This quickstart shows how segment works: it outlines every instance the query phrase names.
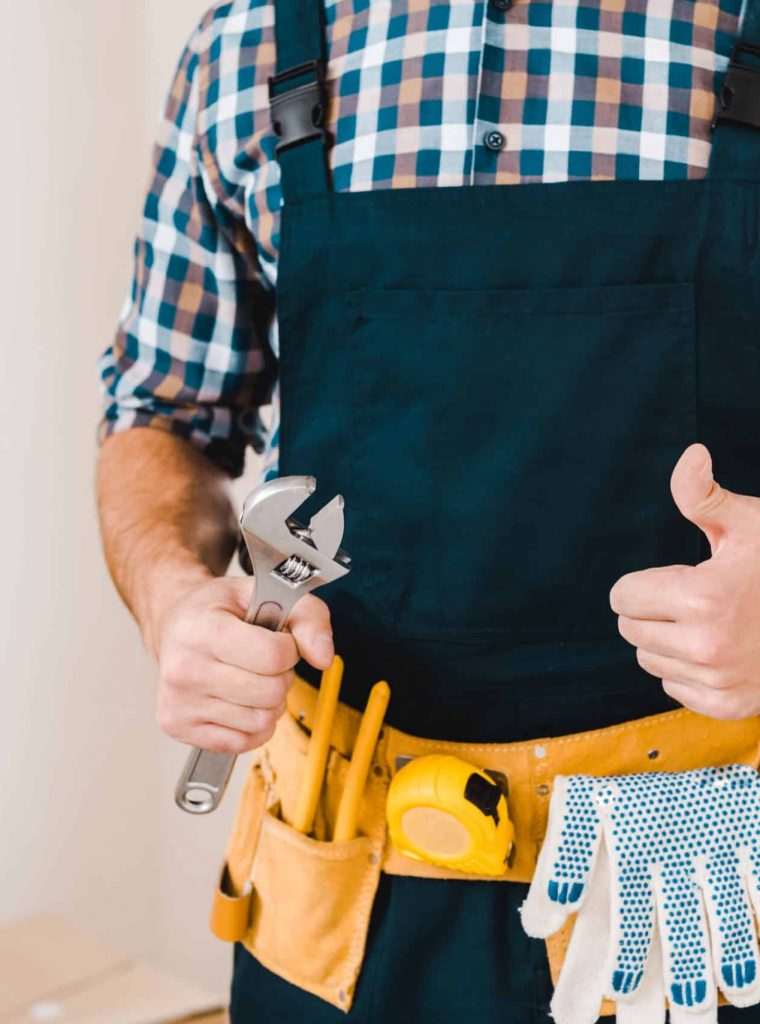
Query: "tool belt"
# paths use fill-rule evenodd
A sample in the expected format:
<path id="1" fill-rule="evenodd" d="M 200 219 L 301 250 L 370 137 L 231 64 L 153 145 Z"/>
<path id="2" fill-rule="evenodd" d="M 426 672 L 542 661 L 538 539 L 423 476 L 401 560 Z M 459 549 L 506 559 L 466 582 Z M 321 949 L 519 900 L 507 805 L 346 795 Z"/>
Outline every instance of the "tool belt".
<path id="1" fill-rule="evenodd" d="M 343 842 L 329 842 L 361 714 L 341 703 L 334 721 L 325 782 L 312 836 L 299 834 L 291 824 L 304 768 L 317 697 L 317 690 L 298 678 L 288 698 L 288 710 L 270 743 L 256 752 L 239 805 L 212 913 L 212 929 L 219 938 L 240 942 L 267 968 L 295 985 L 348 1012 L 363 959 L 371 911 L 381 873 L 458 881 L 485 879 L 408 858 L 392 848 L 387 836 L 385 798 L 399 758 L 447 753 L 508 777 L 509 811 L 516 833 L 515 855 L 503 876 L 488 881 L 530 882 L 546 827 L 554 776 L 578 774 L 613 775 L 652 771 L 683 771 L 700 767 L 742 763 L 758 767 L 760 756 L 760 717 L 734 722 L 715 721 L 683 709 L 585 733 L 506 744 L 455 743 L 414 737 L 386 725 L 380 735 L 363 799 L 356 838 Z M 552 977 L 556 984 L 573 922 L 546 942 Z M 614 1014 L 614 1003 L 605 1003 L 602 1014 Z"/>

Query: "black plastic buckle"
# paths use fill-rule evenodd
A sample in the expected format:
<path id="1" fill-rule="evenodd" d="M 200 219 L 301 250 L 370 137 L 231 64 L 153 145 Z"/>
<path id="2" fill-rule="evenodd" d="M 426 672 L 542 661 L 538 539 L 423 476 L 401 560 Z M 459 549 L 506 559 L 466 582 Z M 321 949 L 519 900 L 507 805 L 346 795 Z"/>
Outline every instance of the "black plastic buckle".
<path id="1" fill-rule="evenodd" d="M 721 91 L 717 101 L 716 110 L 712 124 L 713 130 L 720 122 L 728 122 L 760 129 L 760 46 L 739 41 L 735 44 Z M 741 55 L 749 55 L 759 61 L 758 66 L 741 62 Z"/>
<path id="2" fill-rule="evenodd" d="M 314 60 L 293 67 L 270 77 L 268 81 L 271 116 L 273 128 L 279 140 L 275 148 L 275 153 L 316 138 L 321 138 L 327 143 L 328 135 L 325 127 L 326 119 L 326 88 L 323 62 Z M 302 77 L 311 73 L 315 78 L 291 89 L 277 92 L 277 87 L 285 82 Z"/>

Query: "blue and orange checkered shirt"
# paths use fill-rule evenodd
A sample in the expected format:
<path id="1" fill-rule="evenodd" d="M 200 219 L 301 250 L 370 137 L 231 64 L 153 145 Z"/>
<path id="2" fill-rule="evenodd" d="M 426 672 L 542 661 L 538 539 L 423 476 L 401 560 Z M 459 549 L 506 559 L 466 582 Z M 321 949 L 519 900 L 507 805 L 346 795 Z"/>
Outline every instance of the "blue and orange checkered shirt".
<path id="1" fill-rule="evenodd" d="M 326 0 L 332 180 L 336 191 L 601 179 L 684 179 L 705 176 L 710 154 L 710 128 L 714 99 L 739 27 L 742 0 L 513 0 L 381 0 Z M 102 435 L 136 426 L 155 426 L 187 437 L 234 475 L 242 470 L 247 445 L 268 446 L 268 474 L 276 473 L 279 412 L 276 387 L 277 327 L 272 312 L 276 297 L 281 189 L 268 103 L 267 78 L 275 71 L 274 0 L 238 0 L 216 4 L 197 27 L 180 61 L 161 123 L 136 251 L 134 279 L 115 340 L 101 360 L 101 374 L 106 405 Z M 487 148 L 483 140 L 495 129 L 507 140 L 499 151 Z M 270 426 L 266 431 L 256 410 L 271 404 Z"/>

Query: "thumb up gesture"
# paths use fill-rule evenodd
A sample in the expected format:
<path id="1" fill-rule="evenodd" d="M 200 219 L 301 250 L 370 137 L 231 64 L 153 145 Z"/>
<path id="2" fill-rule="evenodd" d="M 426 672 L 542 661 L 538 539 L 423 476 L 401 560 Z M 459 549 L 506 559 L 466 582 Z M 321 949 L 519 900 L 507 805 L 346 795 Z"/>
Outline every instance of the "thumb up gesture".
<path id="1" fill-rule="evenodd" d="M 610 594 L 611 607 L 618 616 L 620 634 L 637 649 L 637 660 L 643 669 L 662 680 L 664 691 L 683 705 L 699 713 L 718 719 L 740 719 L 760 713 L 760 499 L 727 491 L 714 480 L 710 452 L 697 443 L 684 451 L 671 477 L 672 496 L 681 514 L 704 532 L 711 547 L 711 558 L 695 566 L 677 565 L 629 573 L 616 582 Z"/>

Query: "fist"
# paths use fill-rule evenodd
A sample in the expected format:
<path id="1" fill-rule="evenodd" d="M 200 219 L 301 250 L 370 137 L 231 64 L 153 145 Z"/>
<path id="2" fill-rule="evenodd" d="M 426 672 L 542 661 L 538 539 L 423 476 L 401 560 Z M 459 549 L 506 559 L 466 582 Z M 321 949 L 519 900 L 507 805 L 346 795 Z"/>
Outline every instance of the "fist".
<path id="1" fill-rule="evenodd" d="M 156 719 L 163 732 L 182 742 L 218 753 L 241 754 L 267 743 L 285 709 L 286 697 L 294 679 L 294 667 L 302 657 L 317 669 L 325 670 L 332 662 L 334 651 L 329 611 L 325 603 L 311 594 L 301 599 L 291 613 L 286 632 L 275 633 L 244 621 L 254 585 L 252 579 L 229 577 L 204 581 L 177 603 L 164 619 L 158 643 L 159 674 Z"/>
<path id="2" fill-rule="evenodd" d="M 636 649 L 640 666 L 660 679 L 666 692 L 686 707 L 716 719 L 740 719 L 760 713 L 760 498 L 731 493 L 714 482 L 710 453 L 703 445 L 693 445 L 682 455 L 670 481 L 674 501 L 683 515 L 703 530 L 711 545 L 711 557 L 696 566 L 672 566 L 631 573 L 621 578 L 611 590 L 611 606 L 618 615 L 619 631 Z"/>

